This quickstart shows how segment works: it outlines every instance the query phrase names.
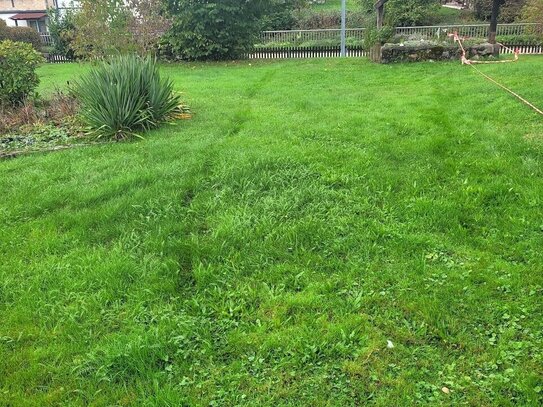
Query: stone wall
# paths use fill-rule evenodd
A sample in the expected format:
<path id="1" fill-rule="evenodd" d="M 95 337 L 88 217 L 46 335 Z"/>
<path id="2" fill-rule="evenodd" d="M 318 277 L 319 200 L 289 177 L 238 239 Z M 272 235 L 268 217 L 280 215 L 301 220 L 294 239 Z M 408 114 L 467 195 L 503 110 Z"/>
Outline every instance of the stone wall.
<path id="1" fill-rule="evenodd" d="M 446 43 L 422 42 L 407 42 L 403 44 L 385 44 L 381 49 L 381 63 L 433 61 L 460 60 L 462 53 L 458 44 Z M 477 59 L 497 56 L 498 46 L 486 43 L 466 46 L 467 56 L 470 59 Z"/>

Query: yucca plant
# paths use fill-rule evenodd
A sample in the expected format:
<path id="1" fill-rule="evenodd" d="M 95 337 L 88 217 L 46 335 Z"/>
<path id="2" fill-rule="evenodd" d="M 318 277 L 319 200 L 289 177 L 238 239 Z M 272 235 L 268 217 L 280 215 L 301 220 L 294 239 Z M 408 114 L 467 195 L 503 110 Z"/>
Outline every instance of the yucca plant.
<path id="1" fill-rule="evenodd" d="M 91 130 L 99 136 L 117 139 L 125 139 L 132 136 L 138 136 L 140 132 L 156 127 L 178 114 L 182 111 L 179 96 L 174 93 L 172 80 L 161 78 L 155 58 L 147 57 L 143 58 L 135 55 L 116 56 L 108 61 L 103 62 L 77 81 L 71 89 L 82 105 L 82 118 Z"/>

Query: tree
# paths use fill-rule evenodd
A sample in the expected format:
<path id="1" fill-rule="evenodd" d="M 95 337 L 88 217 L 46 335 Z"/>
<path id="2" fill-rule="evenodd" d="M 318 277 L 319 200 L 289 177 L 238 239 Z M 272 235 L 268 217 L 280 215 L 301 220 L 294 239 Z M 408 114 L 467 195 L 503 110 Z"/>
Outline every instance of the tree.
<path id="1" fill-rule="evenodd" d="M 510 23 L 518 19 L 527 0 L 503 0 L 500 5 L 499 20 L 505 23 Z M 474 13 L 477 19 L 489 21 L 491 17 L 493 4 L 493 0 L 473 0 L 473 7 Z"/>
<path id="2" fill-rule="evenodd" d="M 162 42 L 161 52 L 165 56 L 176 59 L 195 60 L 220 60 L 237 58 L 252 47 L 262 27 L 263 17 L 270 11 L 270 7 L 275 3 L 269 0 L 167 0 L 168 10 L 173 20 L 172 26 Z"/>
<path id="3" fill-rule="evenodd" d="M 48 13 L 49 21 L 48 28 L 49 26 L 49 32 L 52 38 L 54 46 L 54 52 L 59 55 L 62 55 L 71 59 L 74 57 L 74 51 L 72 45 L 75 38 L 76 27 L 75 26 L 75 12 L 71 9 L 63 13 L 56 9 L 51 8 Z"/>
<path id="4" fill-rule="evenodd" d="M 527 0 L 527 1 L 521 12 L 522 21 L 526 22 L 530 22 L 543 24 L 543 0 Z"/>
<path id="5" fill-rule="evenodd" d="M 386 7 L 386 13 L 385 20 L 389 25 L 396 26 L 408 26 L 423 25 L 429 23 L 430 18 L 440 5 L 439 0 L 388 0 Z"/>
<path id="6" fill-rule="evenodd" d="M 295 13 L 308 8 L 308 0 L 272 0 L 268 9 L 262 19 L 262 28 L 265 30 L 289 30 L 294 28 L 296 24 L 296 20 Z"/>
<path id="7" fill-rule="evenodd" d="M 75 37 L 72 44 L 75 54 L 83 58 L 102 58 L 106 56 L 135 50 L 132 36 L 128 32 L 129 13 L 122 0 L 82 0 L 80 3 L 80 10 L 74 17 L 75 33 Z"/>
<path id="8" fill-rule="evenodd" d="M 171 26 L 171 19 L 166 16 L 166 12 L 163 0 L 126 0 L 128 8 L 132 13 L 128 21 L 128 29 L 134 40 L 138 52 L 143 55 L 155 53 L 159 39 L 168 31 Z"/>
<path id="9" fill-rule="evenodd" d="M 75 36 L 73 47 L 77 55 L 86 58 L 100 58 L 109 55 L 132 52 L 137 52 L 142 55 L 152 53 L 157 47 L 158 40 L 169 28 L 171 24 L 165 13 L 164 5 L 162 0 L 82 0 L 80 11 L 74 16 Z"/>
<path id="10" fill-rule="evenodd" d="M 384 2 L 386 11 L 384 15 L 384 20 L 388 26 L 405 26 L 422 25 L 431 23 L 431 19 L 440 5 L 440 0 L 388 0 Z M 361 7 L 364 11 L 373 12 L 375 4 L 381 4 L 376 0 L 360 0 Z"/>

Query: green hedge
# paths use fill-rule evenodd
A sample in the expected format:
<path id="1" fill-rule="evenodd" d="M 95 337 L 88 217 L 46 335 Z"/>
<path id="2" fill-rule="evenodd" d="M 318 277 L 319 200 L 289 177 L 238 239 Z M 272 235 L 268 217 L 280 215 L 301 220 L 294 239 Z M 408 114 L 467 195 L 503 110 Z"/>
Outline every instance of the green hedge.
<path id="1" fill-rule="evenodd" d="M 16 42 L 23 42 L 31 44 L 36 50 L 40 50 L 42 46 L 42 42 L 39 34 L 33 29 L 29 27 L 8 27 L 4 20 L 0 20 L 0 41 L 10 40 Z"/>
<path id="2" fill-rule="evenodd" d="M 292 29 L 336 29 L 341 27 L 341 12 L 338 10 L 331 10 L 317 11 L 309 9 L 303 9 L 298 11 L 294 11 L 292 15 L 294 19 Z M 347 28 L 353 28 L 366 27 L 369 21 L 374 17 L 364 12 L 347 11 Z"/>
<path id="3" fill-rule="evenodd" d="M 496 40 L 501 43 L 513 45 L 532 45 L 539 46 L 539 45 L 543 46 L 543 36 L 539 35 L 506 35 L 504 36 L 497 36 Z"/>
<path id="4" fill-rule="evenodd" d="M 298 41 L 286 42 L 270 42 L 263 44 L 255 44 L 255 49 L 280 48 L 305 48 L 309 49 L 314 48 L 320 48 L 318 47 L 327 48 L 336 46 L 339 47 L 340 45 L 340 40 L 336 39 L 328 39 L 326 40 Z M 347 38 L 346 43 L 347 46 L 356 47 L 360 47 L 364 46 L 364 41 L 353 38 Z"/>

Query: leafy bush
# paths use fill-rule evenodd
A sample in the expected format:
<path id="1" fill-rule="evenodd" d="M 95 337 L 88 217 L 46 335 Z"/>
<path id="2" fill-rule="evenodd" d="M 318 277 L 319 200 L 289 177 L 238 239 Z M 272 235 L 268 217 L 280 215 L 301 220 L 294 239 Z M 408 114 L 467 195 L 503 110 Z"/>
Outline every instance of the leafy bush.
<path id="1" fill-rule="evenodd" d="M 306 0 L 271 0 L 270 5 L 262 19 L 262 30 L 288 30 L 296 28 L 296 20 L 294 11 L 299 11 L 307 7 L 310 3 Z"/>
<path id="2" fill-rule="evenodd" d="M 297 40 L 281 42 L 269 42 L 262 44 L 255 44 L 255 48 L 260 50 L 273 49 L 287 49 L 295 47 L 300 48 L 314 49 L 317 48 L 327 48 L 340 47 L 340 41 L 339 37 L 334 39 L 309 40 L 307 41 Z M 353 37 L 346 37 L 346 43 L 347 47 L 365 47 L 365 41 Z"/>
<path id="3" fill-rule="evenodd" d="M 31 44 L 11 41 L 7 40 L 0 43 L 0 105 L 14 105 L 22 103 L 28 95 L 32 93 L 39 83 L 39 78 L 36 72 L 36 68 L 43 60 L 42 56 L 34 49 Z"/>
<path id="4" fill-rule="evenodd" d="M 336 29 L 341 27 L 341 12 L 338 10 L 322 10 L 303 9 L 293 12 L 294 22 L 294 29 Z M 365 27 L 368 25 L 368 21 L 372 21 L 375 17 L 365 12 L 357 11 L 348 11 L 346 23 L 348 28 L 356 28 Z"/>
<path id="5" fill-rule="evenodd" d="M 179 96 L 175 95 L 173 91 L 173 83 L 168 79 L 161 79 L 155 60 L 149 57 L 143 58 L 132 55 L 115 57 L 108 62 L 104 62 L 94 68 L 77 82 L 72 89 L 82 106 L 82 118 L 92 131 L 101 136 L 122 139 L 137 135 L 138 131 L 156 127 L 176 114 L 181 112 Z"/>
<path id="6" fill-rule="evenodd" d="M 373 27 L 367 27 L 364 38 L 364 48 L 369 49 L 377 44 L 383 45 L 388 42 L 389 42 L 393 39 L 395 30 L 391 27 L 382 27 L 381 29 L 377 29 L 374 25 Z"/>
<path id="7" fill-rule="evenodd" d="M 501 3 L 499 19 L 500 23 L 512 23 L 520 17 L 523 7 L 527 0 L 502 0 Z M 473 3 L 474 9 L 474 13 L 477 19 L 486 21 L 490 20 L 493 0 L 474 0 Z"/>
<path id="8" fill-rule="evenodd" d="M 74 26 L 74 30 L 67 30 L 65 35 L 70 37 L 70 47 L 78 57 L 89 59 L 102 58 L 112 55 L 127 54 L 136 52 L 142 55 L 146 55 L 156 52 L 159 40 L 170 27 L 171 23 L 165 12 L 164 7 L 165 0 L 80 0 L 78 9 L 70 17 L 70 23 Z"/>
<path id="9" fill-rule="evenodd" d="M 75 34 L 76 30 L 75 23 L 75 12 L 72 10 L 66 10 L 64 13 L 57 9 L 50 9 L 48 14 L 49 20 L 49 32 L 52 38 L 54 46 L 52 51 L 56 54 L 64 56 L 72 60 L 75 56 L 72 44 L 75 39 Z"/>
<path id="10" fill-rule="evenodd" d="M 109 55 L 116 55 L 122 53 L 129 53 L 135 51 L 135 47 L 133 39 L 128 30 L 128 23 L 130 15 L 123 2 L 118 0 L 83 0 L 79 2 L 80 6 L 77 12 L 73 15 L 72 22 L 75 26 L 74 33 L 70 46 L 78 57 L 89 59 L 98 59 L 107 57 Z"/>
<path id="11" fill-rule="evenodd" d="M 15 42 L 23 42 L 31 44 L 35 50 L 40 50 L 43 44 L 40 36 L 37 31 L 29 27 L 10 27 L 10 39 Z"/>
<path id="12" fill-rule="evenodd" d="M 539 45 L 543 45 L 543 36 L 539 35 L 506 35 L 502 36 L 497 36 L 496 41 L 504 44 L 517 45 L 532 45 L 536 46 Z"/>
<path id="13" fill-rule="evenodd" d="M 543 1 L 539 0 L 527 0 L 522 10 L 521 17 L 523 21 L 543 24 Z M 543 34 L 540 26 L 540 30 L 539 34 Z"/>
<path id="14" fill-rule="evenodd" d="M 40 37 L 38 33 L 34 29 L 27 27 L 8 27 L 5 21 L 0 19 L 0 41 L 10 40 L 14 42 L 23 42 L 31 44 L 36 50 L 40 50 L 42 46 L 42 42 Z"/>
<path id="15" fill-rule="evenodd" d="M 385 7 L 386 10 L 385 15 L 388 25 L 395 26 L 411 26 L 431 24 L 436 11 L 439 6 L 439 1 L 433 0 L 389 0 Z"/>
<path id="16" fill-rule="evenodd" d="M 169 0 L 168 4 L 170 13 L 173 19 L 173 25 L 163 40 L 161 46 L 161 54 L 165 57 L 174 59 L 195 60 L 219 60 L 239 58 L 243 53 L 251 49 L 262 27 L 262 19 L 269 10 L 271 4 L 269 0 L 209 0 L 205 1 L 183 0 Z"/>
<path id="17" fill-rule="evenodd" d="M 8 32 L 10 29 L 7 25 L 7 24 L 4 20 L 0 19 L 0 41 L 5 41 L 3 40 L 9 39 L 8 36 Z"/>

